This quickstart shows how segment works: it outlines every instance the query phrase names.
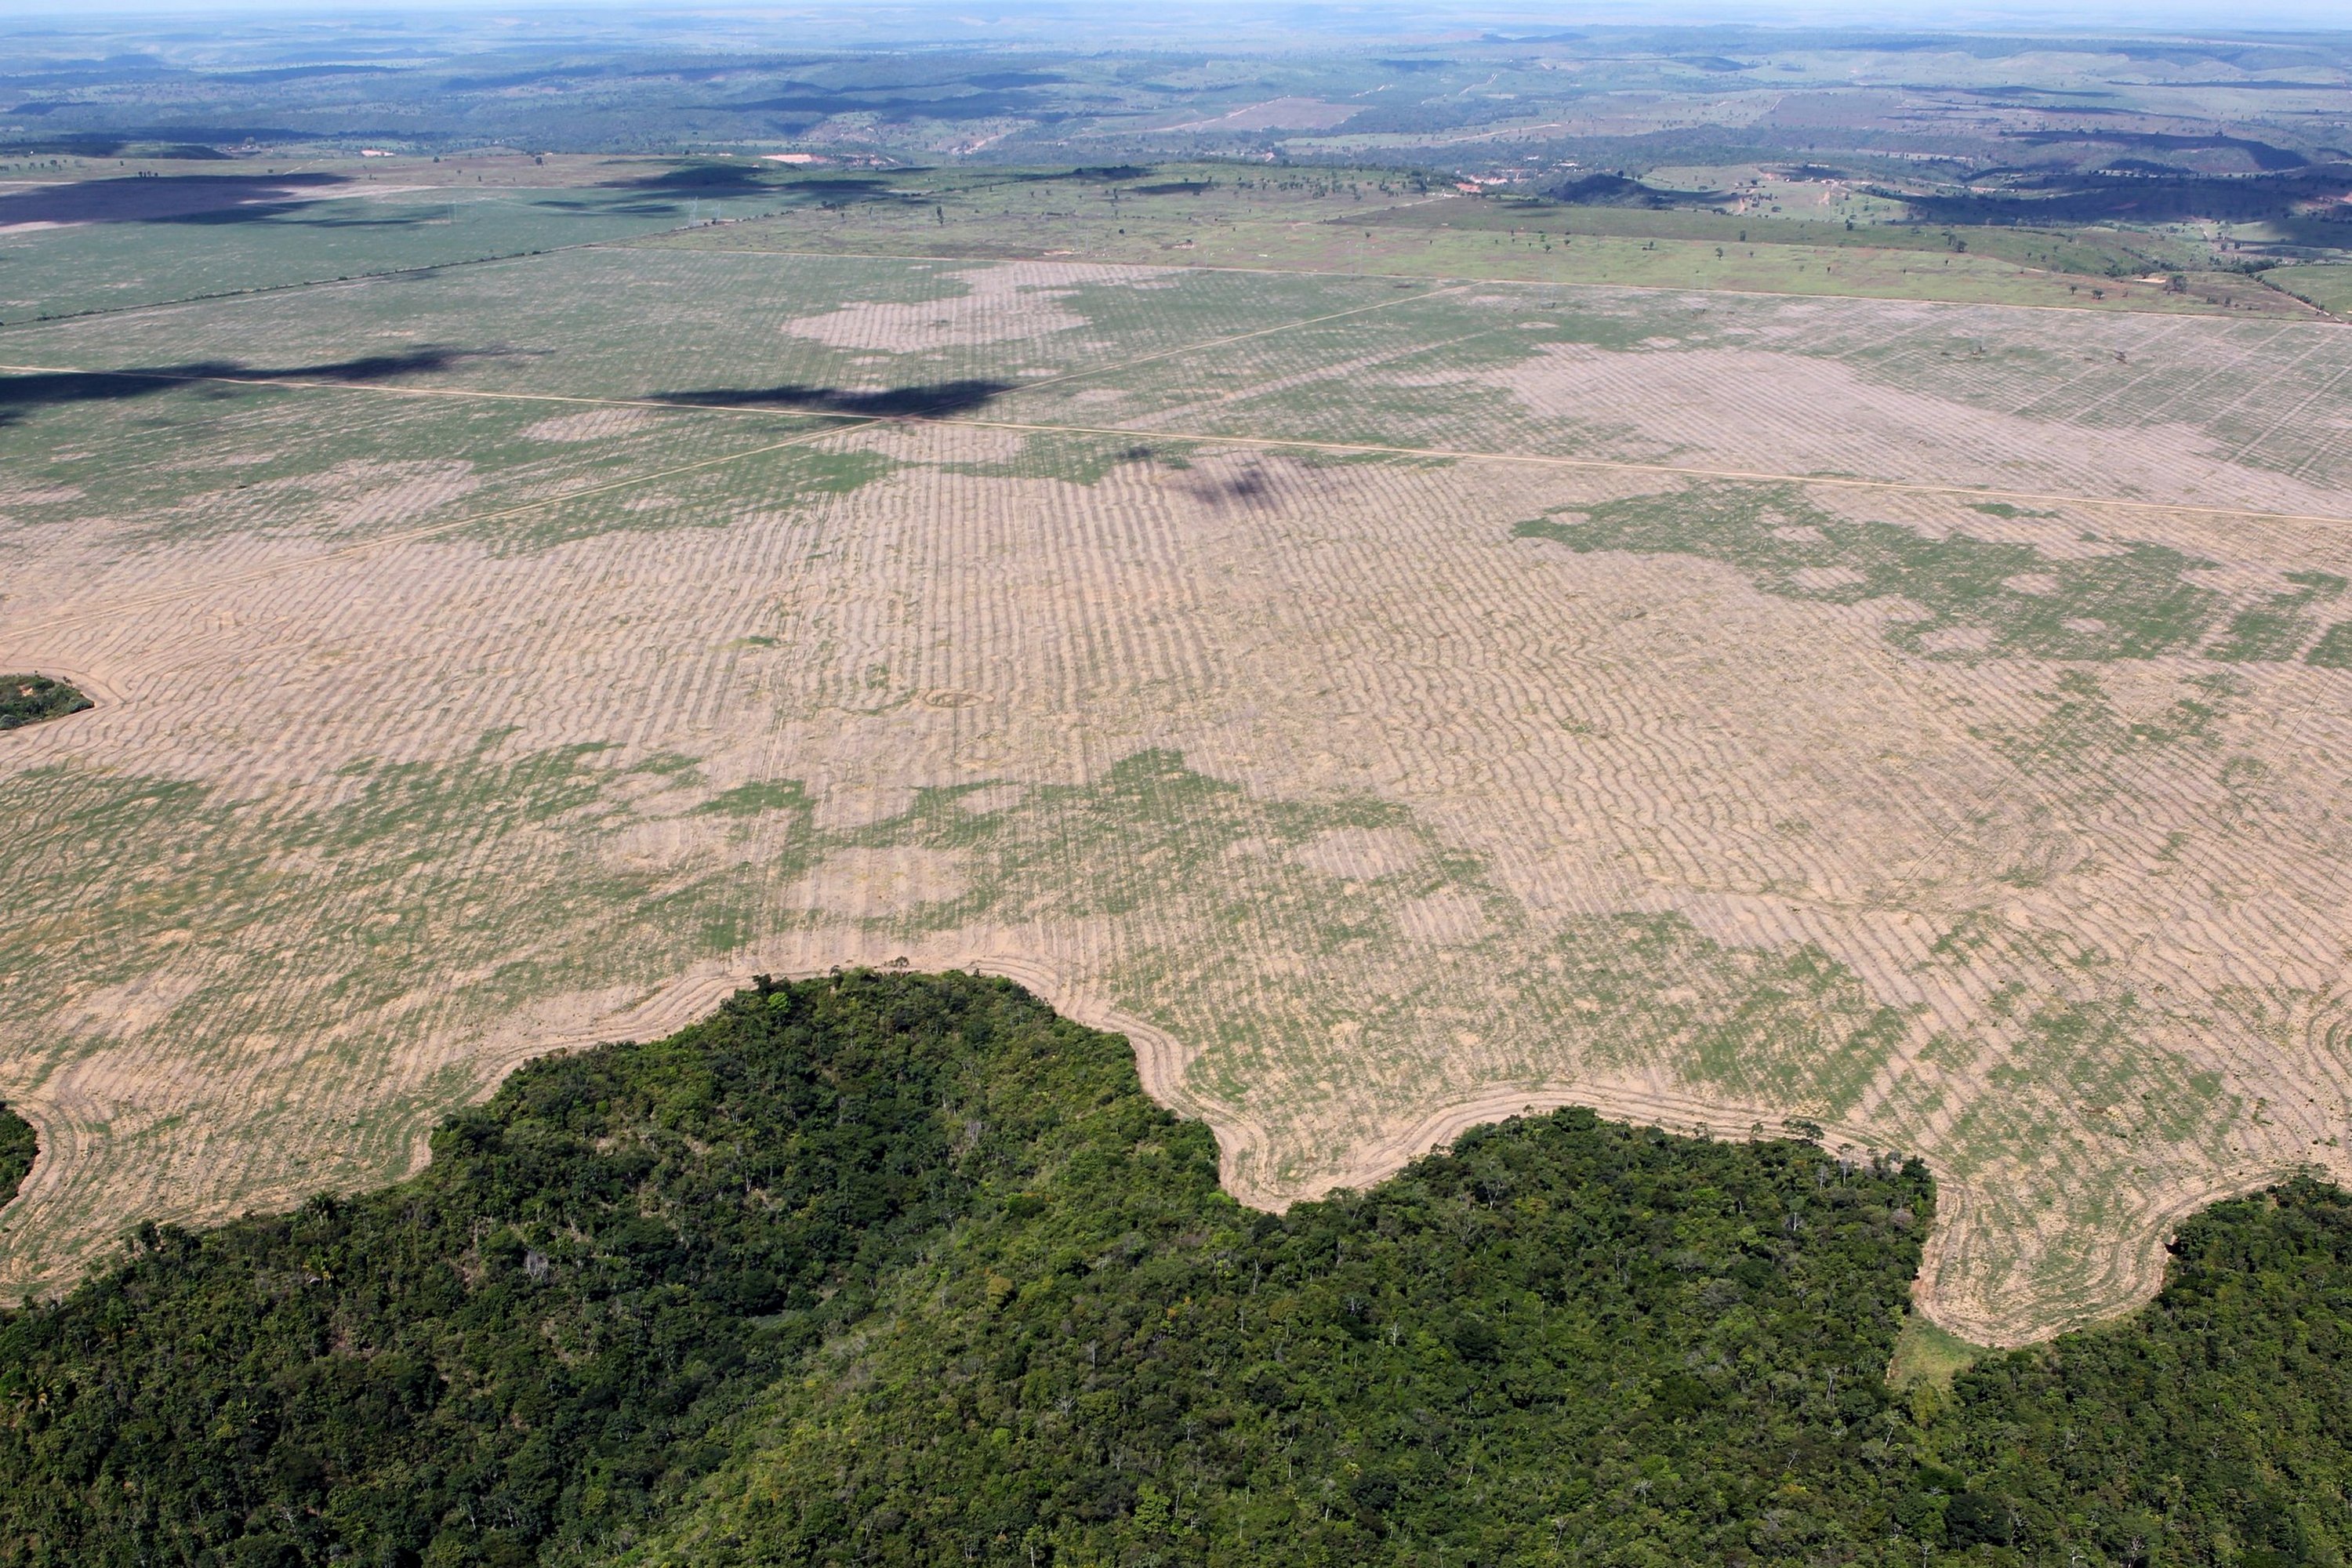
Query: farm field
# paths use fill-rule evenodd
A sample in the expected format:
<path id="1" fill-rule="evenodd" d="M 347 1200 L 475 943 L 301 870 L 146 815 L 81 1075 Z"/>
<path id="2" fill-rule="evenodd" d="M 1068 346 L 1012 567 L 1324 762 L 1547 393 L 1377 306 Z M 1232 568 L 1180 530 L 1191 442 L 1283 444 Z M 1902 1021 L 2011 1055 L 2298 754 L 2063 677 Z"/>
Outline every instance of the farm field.
<path id="1" fill-rule="evenodd" d="M 2313 315 L 2258 314 L 2161 292 L 2040 310 L 1993 271 L 1973 302 L 1515 277 L 1516 263 L 1392 275 L 1321 234 L 1262 270 L 1111 258 L 814 255 L 824 209 L 756 225 L 0 329 L 0 668 L 69 679 L 97 707 L 0 736 L 0 1099 L 37 1125 L 44 1155 L 0 1226 L 0 1279 L 13 1293 L 68 1282 L 131 1217 L 210 1219 L 403 1173 L 435 1121 L 552 1045 L 659 1033 L 751 974 L 898 962 L 1009 973 L 1078 1019 L 1131 1034 L 1156 1096 L 1211 1121 L 1234 1192 L 1270 1204 L 1368 1182 L 1484 1117 L 1568 1102 L 1733 1137 L 1810 1121 L 1831 1147 L 1922 1154 L 1943 1184 L 1921 1291 L 1937 1323 L 1976 1343 L 2015 1343 L 2131 1306 L 2154 1288 L 2175 1219 L 2302 1165 L 2352 1173 L 2345 756 L 2352 648 L 2352 336 Z"/>
<path id="2" fill-rule="evenodd" d="M 1916 225 L 1841 224 L 1842 206 L 1802 216 L 1576 206 L 1458 190 L 1381 170 L 1249 171 L 1226 165 L 1153 171 L 1093 170 L 1054 181 L 925 170 L 898 176 L 818 176 L 786 186 L 784 209 L 769 217 L 660 237 L 654 244 L 846 254 L 1072 258 L 1192 267 L 1495 279 L 1643 287 L 2309 318 L 2309 304 L 2239 274 L 2208 273 L 2150 236 L 1974 228 L 1963 244 Z"/>
<path id="3" fill-rule="evenodd" d="M 2352 267 L 2336 264 L 2281 268 L 2273 275 L 2273 280 L 2282 288 L 2305 299 L 2337 316 L 2352 314 Z"/>
<path id="4" fill-rule="evenodd" d="M 438 266 L 614 240 L 773 207 L 768 192 L 707 181 L 673 162 L 503 155 L 433 160 L 293 162 L 258 171 L 164 160 L 59 159 L 30 179 L 0 168 L 0 321 L 59 317 Z"/>

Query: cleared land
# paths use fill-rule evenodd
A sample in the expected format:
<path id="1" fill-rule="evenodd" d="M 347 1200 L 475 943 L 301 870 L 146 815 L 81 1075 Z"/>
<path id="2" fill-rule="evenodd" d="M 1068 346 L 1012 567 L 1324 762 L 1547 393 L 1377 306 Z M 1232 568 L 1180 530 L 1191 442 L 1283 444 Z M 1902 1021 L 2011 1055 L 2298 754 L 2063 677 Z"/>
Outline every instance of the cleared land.
<path id="1" fill-rule="evenodd" d="M 1507 279 L 1528 281 L 2033 305 L 2078 310 L 2244 314 L 2310 319 L 2311 304 L 2243 274 L 2199 271 L 2210 258 L 2157 235 L 2105 228 L 1969 228 L 1964 233 L 1906 222 L 1872 221 L 1873 203 L 1843 186 L 1810 185 L 1798 212 L 1667 211 L 1561 204 L 1515 195 L 1482 194 L 1381 170 L 1261 170 L 1207 164 L 1142 172 L 1087 171 L 1056 180 L 924 170 L 879 179 L 821 174 L 780 190 L 777 219 L 698 228 L 657 240 L 692 248 L 801 249 L 811 253 L 1089 259 L 1254 270 Z"/>
<path id="2" fill-rule="evenodd" d="M 831 258 L 648 243 L 6 331 L 0 665 L 73 678 L 100 706 L 0 742 L 0 797 L 16 848 L 0 873 L 0 1098 L 37 1124 L 46 1154 L 0 1234 L 0 1267 L 17 1289 L 68 1279 L 129 1218 L 215 1216 L 404 1171 L 434 1119 L 551 1043 L 656 1031 L 745 974 L 899 959 L 1011 972 L 1077 1016 L 1134 1033 L 1154 1092 L 1212 1121 L 1235 1190 L 1271 1203 L 1370 1178 L 1483 1114 L 1572 1101 L 1731 1134 L 1809 1117 L 1831 1144 L 1923 1153 L 1946 1184 L 1926 1286 L 1937 1321 L 1978 1342 L 2011 1342 L 2126 1306 L 2152 1288 L 2176 1216 L 2305 1162 L 2352 1174 L 2345 755 L 2352 754 L 2352 336 L 2320 321 L 1028 261 Z"/>

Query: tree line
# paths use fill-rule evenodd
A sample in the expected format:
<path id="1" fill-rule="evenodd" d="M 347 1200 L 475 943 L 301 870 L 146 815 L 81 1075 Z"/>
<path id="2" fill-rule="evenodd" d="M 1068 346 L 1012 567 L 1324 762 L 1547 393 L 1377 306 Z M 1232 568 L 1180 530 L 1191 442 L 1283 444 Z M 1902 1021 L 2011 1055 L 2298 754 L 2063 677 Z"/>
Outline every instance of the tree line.
<path id="1" fill-rule="evenodd" d="M 1916 1161 L 1835 1159 L 1802 1139 L 1731 1144 L 1613 1124 L 1577 1109 L 1482 1129 L 1374 1188 L 1265 1215 L 1220 1191 L 1213 1139 L 1143 1097 L 1126 1041 L 1073 1025 L 1003 980 L 862 972 L 748 990 L 677 1037 L 541 1060 L 439 1130 L 425 1173 L 381 1191 L 201 1232 L 140 1226 L 128 1258 L 59 1300 L 0 1314 L 0 1564 L 1006 1563 L 1010 1564 L 2287 1563 L 2339 1562 L 2347 1537 L 2345 1326 L 2352 1297 L 2352 1199 L 2311 1181 L 2213 1209 L 2184 1229 L 2166 1292 L 2131 1320 L 1981 1363 L 1942 1389 L 1893 1390 L 1885 1377 L 1936 1198 Z"/>

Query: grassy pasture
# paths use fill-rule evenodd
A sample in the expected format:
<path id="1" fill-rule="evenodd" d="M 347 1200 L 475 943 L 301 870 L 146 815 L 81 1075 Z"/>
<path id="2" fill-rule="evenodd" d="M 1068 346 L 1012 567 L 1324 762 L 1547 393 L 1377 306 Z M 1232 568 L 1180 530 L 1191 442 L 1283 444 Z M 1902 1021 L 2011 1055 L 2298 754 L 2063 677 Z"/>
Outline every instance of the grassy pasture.
<path id="1" fill-rule="evenodd" d="M 777 208 L 775 194 L 758 182 L 700 183 L 668 161 L 560 159 L 553 169 L 525 158 L 479 158 L 438 164 L 419 158 L 220 173 L 217 166 L 76 160 L 37 182 L 0 180 L 0 320 L 12 322 L 281 289 L 348 278 L 467 264 L 489 258 L 618 240 Z"/>
<path id="2" fill-rule="evenodd" d="M 2244 277 L 2197 275 L 2182 291 L 2142 275 L 2172 268 L 2160 241 L 2110 234 L 1969 229 L 1958 244 L 1942 228 L 1708 213 L 1633 211 L 1471 195 L 1382 170 L 1253 171 L 1244 164 L 1160 168 L 1137 178 L 1045 180 L 929 170 L 877 182 L 818 175 L 792 189 L 793 204 L 777 216 L 666 237 L 657 243 L 687 247 L 991 258 L 1055 257 L 1206 268 L 1450 278 L 2030 305 L 2081 310 L 2307 316 L 2307 308 Z"/>
<path id="3" fill-rule="evenodd" d="M 740 973 L 905 958 L 1007 967 L 1144 1040 L 1157 1089 L 1216 1123 L 1236 1187 L 1275 1201 L 1390 1169 L 1466 1116 L 1572 1099 L 1688 1126 L 1823 1121 L 1831 1142 L 1926 1154 L 1957 1196 L 1927 1278 L 1939 1321 L 1991 1343 L 2117 1310 L 2153 1284 L 2164 1228 L 2183 1205 L 2305 1159 L 2335 1160 L 2342 1005 L 2325 943 L 2348 891 L 2335 822 L 2344 676 L 2326 651 L 2351 558 L 2335 444 L 2345 352 L 2321 324 L 1289 273 L 785 255 L 658 243 L 5 330 L 0 665 L 93 670 L 125 698 L 0 758 L 0 795 L 20 846 L 0 874 L 0 1090 L 53 1149 L 0 1247 L 11 1283 L 52 1285 L 102 1251 L 121 1215 L 213 1216 L 402 1171 L 423 1128 L 550 1041 L 650 1029 Z"/>
<path id="4" fill-rule="evenodd" d="M 2265 280 L 2274 287 L 2314 304 L 2340 318 L 2352 313 L 2352 266 L 2336 264 L 2305 266 L 2278 268 L 2265 275 Z"/>

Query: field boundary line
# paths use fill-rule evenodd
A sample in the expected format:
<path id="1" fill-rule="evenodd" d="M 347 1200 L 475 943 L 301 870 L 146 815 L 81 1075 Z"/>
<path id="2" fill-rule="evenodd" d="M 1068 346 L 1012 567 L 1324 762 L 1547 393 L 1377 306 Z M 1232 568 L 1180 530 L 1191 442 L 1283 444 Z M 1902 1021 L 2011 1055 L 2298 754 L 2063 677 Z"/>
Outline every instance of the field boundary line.
<path id="1" fill-rule="evenodd" d="M 1398 294 L 1348 309 L 1152 353 L 1112 363 L 1069 371 L 1013 385 L 1012 392 L 1024 393 L 1097 374 L 1111 374 L 1186 353 L 1198 353 L 1386 309 L 1396 305 L 1420 301 L 1465 287 L 1463 283 L 1439 284 L 1430 279 L 1433 286 L 1406 294 Z M 908 422 L 923 420 L 920 412 L 897 417 Z"/>
<path id="2" fill-rule="evenodd" d="M 1344 442 L 1327 439 L 1020 421 L 964 416 L 870 415 L 777 406 L 702 405 L 658 399 L 407 386 L 376 383 L 184 374 L 148 370 L 89 371 L 79 367 L 0 363 L 0 374 L 109 375 L 180 384 L 208 384 L 467 400 L 515 402 L 751 417 L 796 417 L 833 422 L 793 437 L 794 442 L 877 425 L 908 424 L 950 425 L 1037 433 L 1151 437 L 1196 443 L 1500 463 L 1578 470 L 1641 473 L 1751 482 L 1786 483 L 1931 496 L 1991 499 L 2262 521 L 2352 527 L 2352 517 L 2116 497 L 1770 470 L 1728 468 L 1464 448 Z M 1025 392 L 1354 315 L 1438 293 L 1435 289 L 1245 333 L 1161 351 L 1115 363 L 1077 369 L 1015 385 L 1011 392 Z M 635 480 L 575 492 L 585 496 Z"/>
<path id="3" fill-rule="evenodd" d="M 1864 478 L 1688 466 L 1539 454 L 1196 432 L 1142 427 L 1031 423 L 971 416 L 933 416 L 918 415 L 894 416 L 897 423 L 961 426 L 1034 432 L 1164 439 L 1192 443 L 1500 463 L 1574 470 L 1640 473 L 1750 482 L 1785 483 L 1934 496 L 1986 498 L 2264 521 L 2285 521 L 2352 528 L 2352 516 L 2312 514 L 2187 503 Z"/>
<path id="4" fill-rule="evenodd" d="M 1787 300 L 1853 300 L 1960 310 L 1990 309 L 2105 315 L 2151 315 L 2168 319 L 2221 321 L 2242 325 L 2243 318 L 2211 310 L 2147 310 L 2126 305 L 2105 310 L 2095 304 L 2064 305 L 1983 300 L 1933 300 L 1901 294 L 1820 293 L 1683 285 L 1365 271 L 1332 268 L 1286 268 L 1093 258 L 1075 254 L 960 255 L 902 251 L 829 251 L 775 247 L 694 247 L 655 243 L 671 234 L 692 230 L 671 230 L 636 239 L 589 242 L 572 249 L 656 250 L 715 255 L 773 255 L 814 259 L 924 261 L 990 266 L 1024 262 L 1204 273 L 1337 278 L 1427 282 L 1457 289 L 1473 285 L 1570 289 L 1611 289 L 1660 294 L 1702 293 Z M 2334 317 L 2316 320 L 2284 319 L 2283 325 L 2334 326 L 2346 324 Z M 1862 247 L 1813 246 L 1801 248 L 1858 251 Z M 1894 254 L 1916 254 L 1889 247 L 1868 247 Z M 1593 235 L 1595 238 L 1636 237 Z M 2281 317 L 2255 318 L 2281 322 Z"/>

